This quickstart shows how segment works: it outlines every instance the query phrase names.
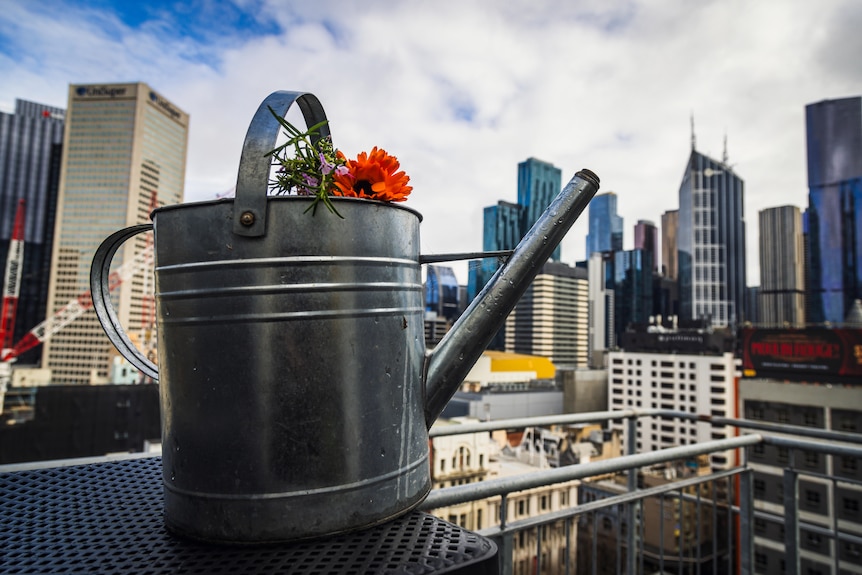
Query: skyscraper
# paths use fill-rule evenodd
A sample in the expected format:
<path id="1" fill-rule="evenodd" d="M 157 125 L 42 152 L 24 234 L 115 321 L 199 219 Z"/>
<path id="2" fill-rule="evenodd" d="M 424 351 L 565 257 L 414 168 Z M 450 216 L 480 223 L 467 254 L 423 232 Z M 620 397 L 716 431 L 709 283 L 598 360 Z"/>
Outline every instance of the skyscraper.
<path id="1" fill-rule="evenodd" d="M 648 220 L 639 220 L 635 226 L 634 231 L 634 248 L 642 250 L 651 254 L 653 271 L 658 272 L 659 249 L 658 236 L 658 231 L 654 223 Z"/>
<path id="2" fill-rule="evenodd" d="M 48 302 L 48 314 L 53 313 L 88 289 L 90 264 L 95 250 L 103 239 L 119 228 L 148 221 L 153 206 L 178 203 L 183 197 L 188 127 L 188 115 L 144 83 L 70 85 L 61 175 Z M 51 368 L 54 383 L 84 383 L 106 379 L 111 348 L 94 314 L 89 313 L 76 320 L 46 343 L 43 366 Z M 145 270 L 124 281 L 115 292 L 115 303 L 119 318 L 128 333 L 137 334 L 142 328 L 145 291 L 153 270 Z M 133 241 L 129 241 L 114 259 L 116 266 L 129 261 L 146 246 L 146 237 L 139 236 Z"/>
<path id="3" fill-rule="evenodd" d="M 653 273 L 652 252 L 640 249 L 618 251 L 614 253 L 614 268 L 615 333 L 622 334 L 630 324 L 648 325 L 650 317 L 653 313 Z"/>
<path id="4" fill-rule="evenodd" d="M 590 365 L 598 368 L 603 367 L 603 360 L 602 353 L 616 346 L 615 327 L 615 300 L 613 269 L 613 254 L 609 252 L 594 252 L 590 257 L 587 263 L 588 275 L 588 291 L 589 329 L 588 354 Z"/>
<path id="5" fill-rule="evenodd" d="M 759 323 L 772 326 L 782 326 L 786 323 L 796 327 L 804 327 L 805 321 L 804 256 L 801 212 L 798 207 L 788 205 L 759 211 L 760 262 Z"/>
<path id="6" fill-rule="evenodd" d="M 542 161 L 535 158 L 530 158 L 518 164 L 518 204 L 521 208 L 520 240 L 533 226 L 562 189 L 562 173 L 560 169 L 547 162 Z M 559 244 L 550 257 L 549 261 L 561 261 L 561 248 Z"/>
<path id="7" fill-rule="evenodd" d="M 614 191 L 596 195 L 591 201 L 588 210 L 588 234 L 586 240 L 586 257 L 588 260 L 593 252 L 619 251 L 623 248 L 623 218 L 617 214 L 617 197 Z"/>
<path id="8" fill-rule="evenodd" d="M 428 265 L 425 287 L 425 306 L 426 312 L 434 312 L 438 317 L 453 321 L 458 317 L 460 311 L 459 304 L 459 288 L 454 271 L 451 267 L 435 265 Z"/>
<path id="9" fill-rule="evenodd" d="M 25 239 L 15 326 L 12 341 L 17 342 L 30 330 L 45 319 L 52 245 L 60 169 L 65 111 L 62 109 L 18 99 L 13 114 L 0 113 L 0 275 L 5 269 L 18 200 L 25 200 Z M 18 362 L 22 364 L 38 364 L 42 351 L 40 347 L 20 355 Z"/>
<path id="10" fill-rule="evenodd" d="M 662 276 L 672 280 L 676 280 L 678 276 L 677 232 L 679 223 L 679 210 L 669 210 L 662 214 L 661 221 L 662 234 L 661 251 Z"/>
<path id="11" fill-rule="evenodd" d="M 680 320 L 709 320 L 715 326 L 734 326 L 745 319 L 744 302 L 746 283 L 745 252 L 744 193 L 743 180 L 724 162 L 716 161 L 692 149 L 679 191 L 679 225 L 677 238 L 678 246 Z"/>
<path id="12" fill-rule="evenodd" d="M 587 367 L 588 335 L 588 291 L 587 270 L 556 262 L 547 262 L 536 277 L 506 320 L 505 331 L 505 351 L 548 357 L 554 364 L 565 364 L 582 367 Z"/>
<path id="13" fill-rule="evenodd" d="M 808 323 L 842 323 L 855 298 L 862 298 L 862 97 L 856 97 L 823 101 L 806 106 L 807 160 L 808 170 L 809 202 L 807 213 L 808 269 L 807 288 L 809 296 L 807 314 Z"/>

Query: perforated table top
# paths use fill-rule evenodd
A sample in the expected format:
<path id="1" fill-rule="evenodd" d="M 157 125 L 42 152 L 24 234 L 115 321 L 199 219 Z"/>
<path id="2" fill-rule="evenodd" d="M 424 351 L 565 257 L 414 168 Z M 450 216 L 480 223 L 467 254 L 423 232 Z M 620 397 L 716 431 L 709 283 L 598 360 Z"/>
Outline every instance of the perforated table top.
<path id="1" fill-rule="evenodd" d="M 6 473 L 0 475 L 0 574 L 175 574 L 304 573 L 316 575 L 462 573 L 497 574 L 496 545 L 485 538 L 423 512 L 415 512 L 375 528 L 314 541 L 279 545 L 234 547 L 191 542 L 171 535 L 163 528 L 161 459 L 147 458 Z"/>

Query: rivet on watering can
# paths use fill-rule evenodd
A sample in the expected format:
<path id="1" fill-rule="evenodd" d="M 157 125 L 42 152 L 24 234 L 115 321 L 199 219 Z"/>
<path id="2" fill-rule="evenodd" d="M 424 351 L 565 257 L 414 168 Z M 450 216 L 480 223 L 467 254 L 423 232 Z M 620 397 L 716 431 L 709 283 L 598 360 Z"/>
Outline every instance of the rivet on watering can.
<path id="1" fill-rule="evenodd" d="M 254 224 L 255 218 L 254 214 L 249 211 L 245 211 L 247 212 L 242 213 L 240 219 L 241 224 L 245 226 L 250 226 Z"/>

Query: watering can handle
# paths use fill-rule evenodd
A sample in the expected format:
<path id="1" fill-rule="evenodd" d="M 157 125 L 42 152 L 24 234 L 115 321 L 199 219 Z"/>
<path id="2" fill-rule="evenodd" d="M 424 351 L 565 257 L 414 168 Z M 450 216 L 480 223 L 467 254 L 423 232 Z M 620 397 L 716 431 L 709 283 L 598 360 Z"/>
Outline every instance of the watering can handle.
<path id="1" fill-rule="evenodd" d="M 294 102 L 298 104 L 308 127 L 327 120 L 324 110 L 320 102 L 313 94 L 300 92 L 276 91 L 271 94 L 261 103 L 250 124 L 243 146 L 239 167 L 234 206 L 233 225 L 233 233 L 241 236 L 258 237 L 265 235 L 266 229 L 266 206 L 271 160 L 267 154 L 274 149 L 281 127 L 273 113 L 284 117 Z M 311 138 L 314 144 L 321 138 L 331 137 L 328 123 L 320 127 L 317 134 Z"/>
<path id="2" fill-rule="evenodd" d="M 152 230 L 153 224 L 142 224 L 129 227 L 114 233 L 103 241 L 95 253 L 91 267 L 90 284 L 93 305 L 99 321 L 110 340 L 124 358 L 144 374 L 154 380 L 158 380 L 158 368 L 145 357 L 129 339 L 119 321 L 116 311 L 112 305 L 110 297 L 111 283 L 110 267 L 114 255 L 119 247 L 128 239 L 140 233 Z"/>

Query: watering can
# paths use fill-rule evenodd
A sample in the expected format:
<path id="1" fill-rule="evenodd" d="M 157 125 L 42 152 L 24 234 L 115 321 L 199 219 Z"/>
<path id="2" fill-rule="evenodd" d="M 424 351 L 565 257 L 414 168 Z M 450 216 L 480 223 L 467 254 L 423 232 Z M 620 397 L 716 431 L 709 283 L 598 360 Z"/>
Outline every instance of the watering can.
<path id="1" fill-rule="evenodd" d="M 432 488 L 428 430 L 557 245 L 599 188 L 598 177 L 585 169 L 575 175 L 439 344 L 431 352 L 425 349 L 421 263 L 434 260 L 419 255 L 419 212 L 399 205 L 357 198 L 330 198 L 343 219 L 322 210 L 306 214 L 313 197 L 267 196 L 270 159 L 281 126 L 269 109 L 283 117 L 295 102 L 309 127 L 327 119 L 319 100 L 310 93 L 276 92 L 265 99 L 252 119 L 242 151 L 235 198 L 167 206 L 152 211 L 152 223 L 128 228 L 110 235 L 95 253 L 91 274 L 93 301 L 100 323 L 119 352 L 160 386 L 165 525 L 173 532 L 195 539 L 226 543 L 259 543 L 305 539 L 374 526 L 406 513 L 420 504 Z M 110 299 L 110 265 L 116 251 L 125 240 L 153 229 L 159 368 L 142 355 L 125 334 Z"/>

